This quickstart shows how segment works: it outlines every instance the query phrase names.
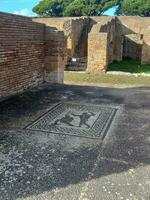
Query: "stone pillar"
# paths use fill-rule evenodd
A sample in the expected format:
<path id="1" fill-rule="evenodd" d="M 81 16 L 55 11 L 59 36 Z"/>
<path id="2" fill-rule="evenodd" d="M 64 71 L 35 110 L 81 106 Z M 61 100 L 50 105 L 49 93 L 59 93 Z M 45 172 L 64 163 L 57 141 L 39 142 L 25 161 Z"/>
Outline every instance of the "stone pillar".
<path id="1" fill-rule="evenodd" d="M 94 73 L 101 72 L 105 72 L 107 70 L 108 60 L 108 34 L 106 33 L 101 33 L 97 32 L 99 33 L 90 33 L 88 37 L 88 64 L 87 71 L 90 72 Z"/>

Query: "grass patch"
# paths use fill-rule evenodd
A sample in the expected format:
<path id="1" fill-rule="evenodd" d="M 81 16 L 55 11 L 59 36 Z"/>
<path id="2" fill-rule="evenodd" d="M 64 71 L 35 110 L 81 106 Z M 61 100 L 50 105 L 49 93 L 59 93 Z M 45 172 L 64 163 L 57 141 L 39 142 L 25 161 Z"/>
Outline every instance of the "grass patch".
<path id="1" fill-rule="evenodd" d="M 150 77 L 143 77 L 141 76 L 137 77 L 133 76 L 119 75 L 101 74 L 94 75 L 92 74 L 85 73 L 69 72 L 65 72 L 65 82 L 75 83 L 82 84 L 86 83 L 91 84 L 101 84 L 118 85 L 132 85 L 137 86 L 135 85 L 142 86 L 150 86 Z"/>
<path id="2" fill-rule="evenodd" d="M 109 65 L 108 67 L 108 71 L 119 71 L 133 73 L 141 73 L 150 74 L 150 64 L 144 65 L 140 64 L 140 61 L 135 60 L 131 59 L 127 59 L 119 62 L 116 61 Z"/>

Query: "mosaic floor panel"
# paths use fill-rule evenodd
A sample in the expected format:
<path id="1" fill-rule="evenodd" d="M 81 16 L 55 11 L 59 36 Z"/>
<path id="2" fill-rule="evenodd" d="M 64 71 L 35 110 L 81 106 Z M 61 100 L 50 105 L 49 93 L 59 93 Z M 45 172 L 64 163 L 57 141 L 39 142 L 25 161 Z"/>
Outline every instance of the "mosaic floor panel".
<path id="1" fill-rule="evenodd" d="M 107 132 L 117 111 L 117 109 L 113 107 L 109 106 L 95 105 L 84 105 L 73 103 L 66 103 L 62 102 L 64 103 L 58 103 L 47 112 L 38 119 L 26 127 L 26 129 L 49 132 L 59 134 L 64 134 L 83 137 L 94 138 L 99 138 L 103 139 Z"/>

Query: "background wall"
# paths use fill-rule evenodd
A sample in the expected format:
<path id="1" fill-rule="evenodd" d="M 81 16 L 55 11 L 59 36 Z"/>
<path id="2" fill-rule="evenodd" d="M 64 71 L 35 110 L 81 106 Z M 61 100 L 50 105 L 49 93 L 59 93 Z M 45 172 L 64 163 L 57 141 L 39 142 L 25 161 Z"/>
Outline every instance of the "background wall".
<path id="1" fill-rule="evenodd" d="M 120 62 L 123 58 L 127 58 L 127 57 L 139 60 L 143 63 L 146 64 L 150 63 L 150 18 L 140 17 L 123 16 L 121 17 L 107 17 L 91 17 L 92 28 L 89 34 L 88 47 L 88 70 L 95 71 L 95 68 L 100 71 L 103 71 L 107 69 L 107 65 L 111 63 L 115 60 Z M 103 33 L 107 33 L 107 37 L 104 37 Z"/>
<path id="2" fill-rule="evenodd" d="M 60 31 L 63 31 L 67 39 L 67 56 L 66 60 L 72 57 L 80 56 L 83 57 L 85 53 L 86 55 L 87 53 L 87 46 L 89 22 L 89 18 L 87 17 L 72 17 L 54 18 L 40 18 L 36 17 L 32 19 L 34 20 L 32 21 L 43 23 L 50 27 L 54 30 L 56 29 Z"/>

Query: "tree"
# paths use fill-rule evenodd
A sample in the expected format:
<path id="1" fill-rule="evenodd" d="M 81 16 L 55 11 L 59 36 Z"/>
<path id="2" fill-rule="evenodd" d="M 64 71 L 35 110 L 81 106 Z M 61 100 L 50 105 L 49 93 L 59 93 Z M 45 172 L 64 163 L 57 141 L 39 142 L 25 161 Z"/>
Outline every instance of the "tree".
<path id="1" fill-rule="evenodd" d="M 100 15 L 109 8 L 110 8 L 113 6 L 118 4 L 119 0 L 72 0 L 42 0 L 38 5 L 33 8 L 33 12 L 34 12 L 41 16 L 62 17 L 60 16 L 89 16 Z"/>
<path id="2" fill-rule="evenodd" d="M 38 4 L 32 9 L 33 11 L 34 12 L 41 16 L 46 16 L 57 17 L 61 17 L 63 16 L 63 12 L 68 5 L 73 1 L 71 0 L 43 0 L 38 3 L 40 4 Z"/>
<path id="3" fill-rule="evenodd" d="M 150 0 L 125 0 L 120 3 L 120 8 L 118 8 L 117 13 L 118 14 L 128 15 L 135 16 L 146 16 L 146 17 L 150 16 Z"/>

